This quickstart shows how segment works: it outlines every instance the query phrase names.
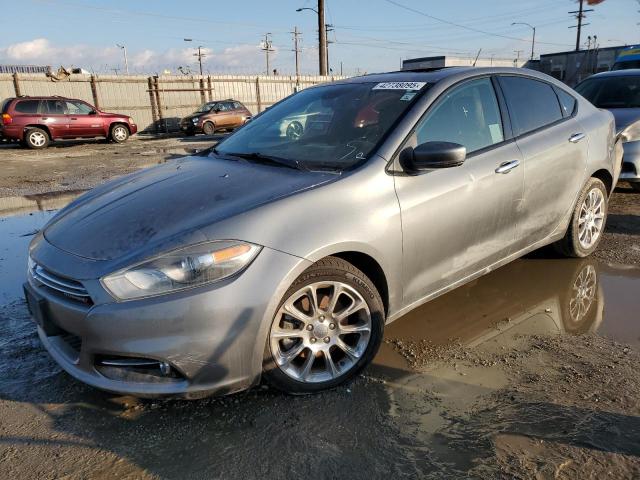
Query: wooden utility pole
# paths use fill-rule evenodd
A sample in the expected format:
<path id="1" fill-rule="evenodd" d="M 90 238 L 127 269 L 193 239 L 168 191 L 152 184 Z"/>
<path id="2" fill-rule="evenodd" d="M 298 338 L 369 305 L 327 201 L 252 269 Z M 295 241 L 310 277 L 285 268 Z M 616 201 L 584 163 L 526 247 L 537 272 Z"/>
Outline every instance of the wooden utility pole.
<path id="1" fill-rule="evenodd" d="M 267 33 L 265 34 L 264 45 L 262 49 L 264 52 L 265 50 L 266 60 L 266 74 L 269 75 L 271 74 L 270 67 L 269 56 L 270 52 L 273 52 L 271 39 L 270 38 L 271 33 Z"/>
<path id="2" fill-rule="evenodd" d="M 581 35 L 581 31 L 583 26 L 590 25 L 587 23 L 583 23 L 583 19 L 586 17 L 584 13 L 595 11 L 592 9 L 584 9 L 584 0 L 579 0 L 579 10 L 575 11 L 568 12 L 568 13 L 576 16 L 578 24 L 574 26 L 570 26 L 569 28 L 577 28 L 576 44 L 575 51 L 580 51 Z"/>
<path id="3" fill-rule="evenodd" d="M 319 45 L 319 49 L 318 53 L 319 57 L 319 75 L 327 75 L 326 41 L 325 13 L 324 10 L 324 0 L 318 0 L 318 25 Z"/>

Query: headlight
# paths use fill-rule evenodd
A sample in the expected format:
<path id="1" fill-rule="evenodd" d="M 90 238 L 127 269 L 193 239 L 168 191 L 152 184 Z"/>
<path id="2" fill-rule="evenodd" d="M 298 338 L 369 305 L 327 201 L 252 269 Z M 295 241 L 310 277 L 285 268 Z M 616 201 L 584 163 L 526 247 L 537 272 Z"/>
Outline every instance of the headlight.
<path id="1" fill-rule="evenodd" d="M 119 300 L 126 300 L 162 294 L 186 289 L 224 279 L 239 272 L 249 265 L 261 250 L 261 246 L 235 241 L 215 241 L 172 251 L 142 263 L 103 277 L 101 282 L 112 296 Z"/>
<path id="2" fill-rule="evenodd" d="M 193 119 L 192 117 L 192 122 L 195 124 L 197 124 L 199 120 L 199 117 L 194 117 Z"/>

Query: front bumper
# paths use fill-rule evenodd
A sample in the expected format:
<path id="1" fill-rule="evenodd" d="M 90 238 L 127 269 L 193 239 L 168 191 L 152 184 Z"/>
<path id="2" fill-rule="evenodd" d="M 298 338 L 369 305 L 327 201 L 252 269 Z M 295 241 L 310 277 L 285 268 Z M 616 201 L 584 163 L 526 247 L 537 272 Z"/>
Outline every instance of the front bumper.
<path id="1" fill-rule="evenodd" d="M 226 394 L 247 388 L 259 381 L 267 332 L 279 300 L 295 277 L 307 266 L 307 261 L 264 247 L 259 255 L 247 269 L 235 278 L 181 292 L 138 300 L 87 305 L 61 295 L 30 276 L 25 288 L 32 304 L 34 296 L 41 302 L 46 324 L 35 314 L 42 343 L 57 363 L 75 378 L 99 389 L 145 397 L 172 395 L 195 398 L 215 393 Z M 100 363 L 105 359 L 150 359 L 170 365 L 172 374 L 168 376 L 142 376 L 130 369 L 106 368 Z M 55 248 L 42 241 L 44 248 Z M 37 263 L 38 251 L 32 253 Z"/>
<path id="2" fill-rule="evenodd" d="M 620 181 L 635 182 L 640 182 L 640 141 L 636 141 L 632 142 L 628 142 L 623 144 L 624 149 L 622 169 L 619 178 Z"/>

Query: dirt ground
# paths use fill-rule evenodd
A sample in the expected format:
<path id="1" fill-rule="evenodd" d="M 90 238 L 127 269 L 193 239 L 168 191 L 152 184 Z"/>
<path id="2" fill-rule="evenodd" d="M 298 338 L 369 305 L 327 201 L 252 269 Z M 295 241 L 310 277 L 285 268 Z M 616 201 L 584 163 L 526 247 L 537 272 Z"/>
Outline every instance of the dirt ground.
<path id="1" fill-rule="evenodd" d="M 567 479 L 640 478 L 640 196 L 622 185 L 612 197 L 608 228 L 600 248 L 593 258 L 577 260 L 559 259 L 544 251 L 517 261 L 426 304 L 388 326 L 384 342 L 374 364 L 350 384 L 322 394 L 303 397 L 288 397 L 264 385 L 233 396 L 192 401 L 139 399 L 100 392 L 77 382 L 59 369 L 42 348 L 20 293 L 29 236 L 53 214 L 38 210 L 0 218 L 0 478 L 142 479 L 241 478 L 398 478 Z M 89 145 L 59 147 L 72 156 L 63 168 L 47 150 L 39 161 L 28 152 L 0 146 L 0 163 L 14 169 L 0 172 L 0 197 L 35 196 L 66 189 L 70 195 L 59 197 L 61 203 L 105 178 L 171 158 L 182 148 L 202 148 L 201 136 L 194 139 L 135 140 L 124 146 Z M 42 162 L 55 165 L 57 177 L 46 184 L 24 182 L 30 177 L 47 179 Z M 100 167 L 86 166 L 88 156 Z"/>

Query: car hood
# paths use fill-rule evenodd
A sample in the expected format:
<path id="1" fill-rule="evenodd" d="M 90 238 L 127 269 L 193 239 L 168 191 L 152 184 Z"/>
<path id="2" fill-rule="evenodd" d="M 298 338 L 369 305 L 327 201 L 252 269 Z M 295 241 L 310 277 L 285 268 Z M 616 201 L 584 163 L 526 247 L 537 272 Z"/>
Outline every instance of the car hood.
<path id="1" fill-rule="evenodd" d="M 204 112 L 200 113 L 193 113 L 186 116 L 182 118 L 182 121 L 186 121 L 190 120 L 195 117 L 200 117 L 204 115 L 208 114 L 208 112 Z"/>
<path id="2" fill-rule="evenodd" d="M 622 109 L 618 108 L 619 109 L 607 109 L 614 115 L 616 127 L 616 132 L 619 133 L 631 124 L 639 120 L 640 120 L 640 108 L 626 108 Z"/>
<path id="3" fill-rule="evenodd" d="M 143 171 L 102 186 L 82 196 L 60 212 L 42 231 L 46 240 L 57 248 L 81 257 L 97 260 L 110 260 L 133 257 L 163 248 L 182 246 L 176 239 L 197 238 L 196 232 L 201 228 L 273 201 L 322 184 L 340 177 L 334 173 L 301 171 L 283 167 L 201 156 L 192 156 Z"/>

